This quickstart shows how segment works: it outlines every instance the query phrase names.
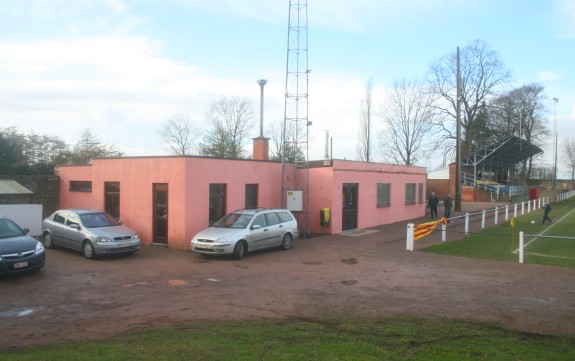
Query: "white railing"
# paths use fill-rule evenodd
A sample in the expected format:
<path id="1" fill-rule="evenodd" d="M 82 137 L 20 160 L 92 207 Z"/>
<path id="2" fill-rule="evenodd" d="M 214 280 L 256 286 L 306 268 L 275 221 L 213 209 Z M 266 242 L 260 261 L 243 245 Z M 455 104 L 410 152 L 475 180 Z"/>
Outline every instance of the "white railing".
<path id="1" fill-rule="evenodd" d="M 510 215 L 515 218 L 519 215 L 523 215 L 531 212 L 543 207 L 545 202 L 549 202 L 549 197 L 545 197 L 519 203 L 505 205 L 504 207 L 496 207 L 472 213 L 465 213 L 464 215 L 448 218 L 449 222 L 459 219 L 464 219 L 464 233 L 469 235 L 469 226 L 471 217 L 481 216 L 481 229 L 486 228 L 487 215 L 493 211 L 493 224 L 497 225 L 499 221 L 499 217 L 501 212 L 505 222 L 509 221 Z M 406 246 L 406 250 L 413 251 L 414 247 L 414 239 L 415 225 L 410 222 L 407 226 Z M 446 241 L 447 231 L 447 224 L 441 223 L 442 241 Z"/>

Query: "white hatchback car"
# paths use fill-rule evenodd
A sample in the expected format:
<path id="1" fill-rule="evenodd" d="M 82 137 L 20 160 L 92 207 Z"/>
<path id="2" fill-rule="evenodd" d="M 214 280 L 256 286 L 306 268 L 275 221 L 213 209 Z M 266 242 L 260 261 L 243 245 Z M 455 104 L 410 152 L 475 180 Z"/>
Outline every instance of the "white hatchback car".
<path id="1" fill-rule="evenodd" d="M 298 223 L 290 211 L 286 209 L 276 209 L 258 208 L 256 209 L 241 209 L 228 214 L 219 220 L 212 226 L 196 234 L 191 241 L 191 251 L 203 255 L 231 255 L 237 259 L 242 259 L 249 252 L 275 247 L 280 247 L 286 251 L 292 247 L 294 239 L 298 237 Z"/>

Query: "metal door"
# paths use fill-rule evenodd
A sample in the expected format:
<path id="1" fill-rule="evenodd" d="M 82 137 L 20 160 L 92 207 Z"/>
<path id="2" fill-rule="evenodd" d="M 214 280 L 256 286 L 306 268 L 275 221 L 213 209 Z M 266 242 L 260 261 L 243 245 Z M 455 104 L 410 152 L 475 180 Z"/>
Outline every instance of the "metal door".
<path id="1" fill-rule="evenodd" d="M 358 183 L 344 183 L 342 187 L 342 229 L 343 231 L 357 228 L 357 208 L 358 204 L 357 200 L 358 188 Z"/>
<path id="2" fill-rule="evenodd" d="M 156 243 L 167 244 L 168 236 L 168 184 L 162 183 L 153 184 L 153 242 Z"/>

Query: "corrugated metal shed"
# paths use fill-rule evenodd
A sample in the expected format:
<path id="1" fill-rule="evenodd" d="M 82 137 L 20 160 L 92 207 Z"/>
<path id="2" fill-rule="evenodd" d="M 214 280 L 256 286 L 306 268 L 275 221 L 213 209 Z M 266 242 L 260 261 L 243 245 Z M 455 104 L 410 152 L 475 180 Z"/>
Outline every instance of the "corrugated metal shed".
<path id="1" fill-rule="evenodd" d="M 12 180 L 0 180 L 0 194 L 4 195 L 13 194 L 11 195 L 24 194 L 32 194 L 34 193 L 17 182 Z"/>

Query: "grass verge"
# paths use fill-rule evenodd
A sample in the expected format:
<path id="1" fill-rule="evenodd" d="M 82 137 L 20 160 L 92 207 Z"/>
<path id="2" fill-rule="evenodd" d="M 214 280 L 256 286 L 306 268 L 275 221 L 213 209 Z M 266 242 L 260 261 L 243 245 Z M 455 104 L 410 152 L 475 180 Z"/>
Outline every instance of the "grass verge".
<path id="1" fill-rule="evenodd" d="M 449 320 L 427 320 L 397 317 L 388 319 L 288 320 L 205 322 L 183 327 L 160 329 L 145 332 L 116 336 L 101 340 L 62 343 L 11 350 L 0 350 L 0 359 L 7 361 L 44 360 L 110 360 L 269 360 L 432 360 L 575 360 L 575 337 L 555 335 L 539 335 L 508 330 L 491 324 Z"/>

